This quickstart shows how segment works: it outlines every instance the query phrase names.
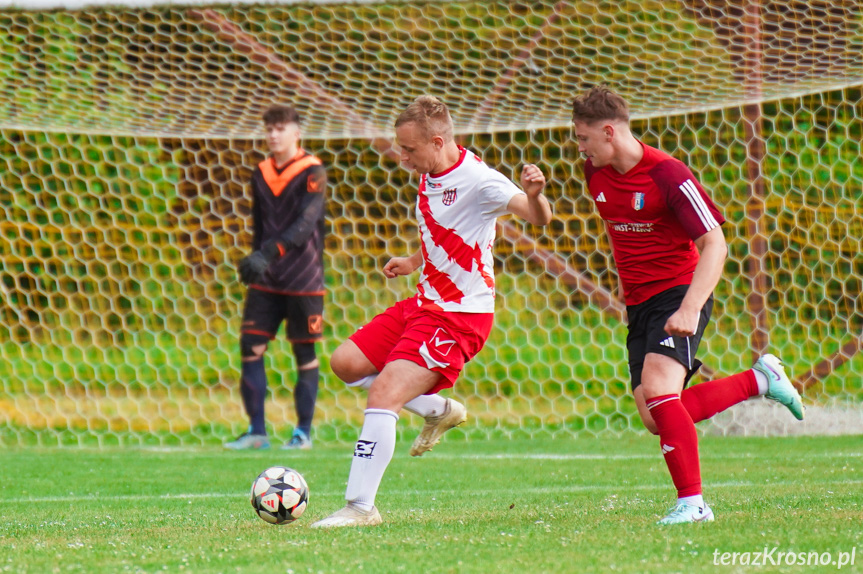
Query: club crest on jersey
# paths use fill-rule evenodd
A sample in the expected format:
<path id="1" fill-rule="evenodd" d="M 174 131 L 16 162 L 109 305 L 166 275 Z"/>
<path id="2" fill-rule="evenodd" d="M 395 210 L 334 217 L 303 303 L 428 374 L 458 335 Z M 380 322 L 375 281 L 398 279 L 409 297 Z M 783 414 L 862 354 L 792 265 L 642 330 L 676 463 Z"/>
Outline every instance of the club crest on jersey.
<path id="1" fill-rule="evenodd" d="M 633 194 L 632 202 L 632 206 L 634 210 L 638 211 L 644 207 L 644 193 L 637 192 Z"/>
<path id="2" fill-rule="evenodd" d="M 448 206 L 452 205 L 457 199 L 457 188 L 452 188 L 443 191 L 443 195 L 442 200 L 443 205 Z"/>

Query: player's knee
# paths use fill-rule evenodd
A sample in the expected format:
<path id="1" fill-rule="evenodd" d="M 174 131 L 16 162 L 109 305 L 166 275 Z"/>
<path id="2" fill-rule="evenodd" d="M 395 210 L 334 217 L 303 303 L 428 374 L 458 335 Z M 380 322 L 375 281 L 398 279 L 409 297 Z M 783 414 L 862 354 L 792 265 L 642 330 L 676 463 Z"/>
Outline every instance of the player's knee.
<path id="1" fill-rule="evenodd" d="M 345 344 L 342 344 L 334 351 L 330 358 L 330 365 L 332 370 L 335 375 L 345 382 L 353 382 L 351 378 L 351 355 L 350 351 Z"/>
<path id="2" fill-rule="evenodd" d="M 635 400 L 639 415 L 646 429 L 653 435 L 658 435 L 658 430 L 649 409 L 647 408 L 645 396 L 645 386 L 639 378 L 638 383 L 633 390 Z"/>
<path id="3" fill-rule="evenodd" d="M 240 340 L 241 356 L 244 361 L 253 361 L 262 357 L 268 347 L 269 338 L 259 335 L 242 334 Z"/>
<path id="4" fill-rule="evenodd" d="M 676 385 L 672 385 L 660 378 L 654 377 L 643 377 L 641 387 L 643 391 L 645 402 L 649 402 L 653 398 L 660 396 L 675 394 L 679 394 L 681 392 L 676 387 Z"/>
<path id="5" fill-rule="evenodd" d="M 312 341 L 305 343 L 295 343 L 292 345 L 298 368 L 311 368 L 310 366 L 317 361 L 315 345 Z"/>
<path id="6" fill-rule="evenodd" d="M 332 355 L 330 359 L 330 363 L 333 373 L 346 383 L 353 383 L 366 376 L 375 372 L 365 357 L 356 345 L 351 341 L 347 341 L 339 346 Z"/>

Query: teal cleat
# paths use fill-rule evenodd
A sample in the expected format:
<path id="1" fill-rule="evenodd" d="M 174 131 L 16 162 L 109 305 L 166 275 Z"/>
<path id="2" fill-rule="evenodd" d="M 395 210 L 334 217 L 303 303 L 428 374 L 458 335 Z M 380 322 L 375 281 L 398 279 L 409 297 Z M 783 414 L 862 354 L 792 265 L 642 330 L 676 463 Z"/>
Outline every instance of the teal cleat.
<path id="1" fill-rule="evenodd" d="M 668 525 L 689 523 L 714 521 L 714 515 L 712 511 L 706 504 L 703 508 L 694 505 L 678 502 L 669 512 L 667 516 L 656 523 L 660 525 Z"/>
<path id="2" fill-rule="evenodd" d="M 771 354 L 764 354 L 752 367 L 765 375 L 768 381 L 768 390 L 766 394 L 766 398 L 777 402 L 787 407 L 792 414 L 799 420 L 803 420 L 805 411 L 800 395 L 787 376 L 779 358 Z"/>
<path id="3" fill-rule="evenodd" d="M 248 432 L 246 432 L 233 441 L 224 444 L 224 448 L 231 450 L 260 450 L 270 448 L 270 442 L 267 435 L 255 434 Z"/>
<path id="4" fill-rule="evenodd" d="M 309 435 L 299 429 L 295 429 L 289 442 L 280 447 L 284 450 L 310 450 L 312 447 L 312 441 Z"/>

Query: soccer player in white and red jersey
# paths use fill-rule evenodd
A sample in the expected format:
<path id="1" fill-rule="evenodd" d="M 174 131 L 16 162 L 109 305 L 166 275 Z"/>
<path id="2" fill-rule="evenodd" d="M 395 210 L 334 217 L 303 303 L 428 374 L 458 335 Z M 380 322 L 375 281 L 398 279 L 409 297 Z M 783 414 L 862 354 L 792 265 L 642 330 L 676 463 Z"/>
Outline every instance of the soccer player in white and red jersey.
<path id="1" fill-rule="evenodd" d="M 660 524 L 670 524 L 713 520 L 713 512 L 703 501 L 695 424 L 753 396 L 764 395 L 785 405 L 798 420 L 804 417 L 800 396 L 786 375 L 779 358 L 765 353 L 749 371 L 683 389 L 701 363 L 694 358 L 713 308 L 713 291 L 719 280 L 728 249 L 720 226 L 726 221 L 691 171 L 679 160 L 636 139 L 630 130 L 628 104 L 622 97 L 601 85 L 574 99 L 572 120 L 579 151 L 587 159 L 583 175 L 610 237 L 628 314 L 627 350 L 633 392 L 640 416 L 648 430 L 660 437 L 661 449 L 678 494 L 677 502 Z"/>
<path id="2" fill-rule="evenodd" d="M 330 527 L 376 525 L 382 521 L 374 501 L 383 475 L 394 453 L 398 413 L 403 407 L 426 418 L 426 424 L 410 453 L 416 457 L 435 445 L 442 433 L 466 420 L 464 406 L 436 394 L 441 390 L 452 387 L 465 363 L 481 350 L 492 328 L 495 297 L 493 249 L 496 217 L 512 212 L 536 225 L 546 225 L 552 218 L 550 205 L 542 193 L 546 180 L 538 166 L 526 164 L 521 171 L 522 192 L 512 181 L 454 142 L 452 120 L 445 104 L 433 96 L 422 96 L 409 105 L 394 124 L 403 164 L 420 175 L 416 212 L 420 234 L 420 250 L 408 257 L 393 257 L 382 269 L 387 278 L 410 274 L 422 266 L 417 295 L 395 304 L 350 337 L 331 355 L 331 369 L 348 385 L 368 389 L 368 402 L 363 426 L 355 448 L 346 491 L 347 506 L 311 527 Z"/>

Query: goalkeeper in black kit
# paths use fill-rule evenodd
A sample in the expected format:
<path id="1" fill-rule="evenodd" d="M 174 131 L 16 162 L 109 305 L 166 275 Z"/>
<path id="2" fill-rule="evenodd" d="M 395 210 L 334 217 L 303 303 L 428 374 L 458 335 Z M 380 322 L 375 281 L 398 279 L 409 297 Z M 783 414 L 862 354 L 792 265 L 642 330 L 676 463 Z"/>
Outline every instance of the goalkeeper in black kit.
<path id="1" fill-rule="evenodd" d="M 270 340 L 274 339 L 282 322 L 286 321 L 286 336 L 292 345 L 298 371 L 294 397 L 298 422 L 291 438 L 283 449 L 308 449 L 312 447 L 311 431 L 319 380 L 319 364 L 314 344 L 322 338 L 324 210 L 327 179 L 322 161 L 299 147 L 300 119 L 296 110 L 286 106 L 272 106 L 264 113 L 263 118 L 270 155 L 256 167 L 251 178 L 253 209 L 253 252 L 239 262 L 240 280 L 248 286 L 241 328 L 240 344 L 242 359 L 241 395 L 250 423 L 248 431 L 224 447 L 237 450 L 269 448 L 270 444 L 265 425 L 265 403 L 267 380 L 263 359 Z"/>

